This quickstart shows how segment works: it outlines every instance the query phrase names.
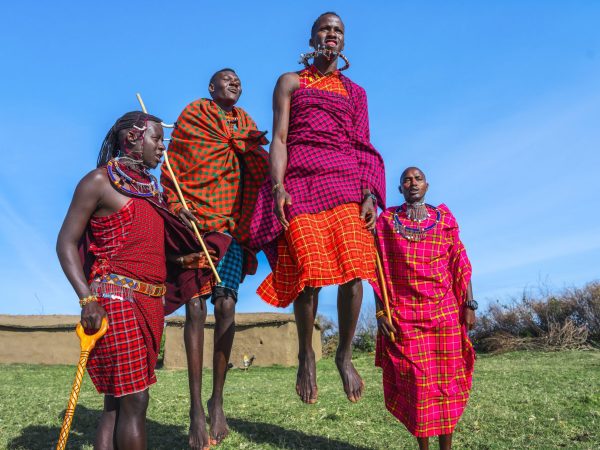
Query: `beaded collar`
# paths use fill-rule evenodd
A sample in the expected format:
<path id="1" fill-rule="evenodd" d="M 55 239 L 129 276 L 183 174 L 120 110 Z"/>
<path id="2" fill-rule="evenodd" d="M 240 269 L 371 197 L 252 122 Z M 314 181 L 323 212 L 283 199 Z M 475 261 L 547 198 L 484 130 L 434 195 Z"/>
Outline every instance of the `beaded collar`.
<path id="1" fill-rule="evenodd" d="M 397 210 L 393 213 L 394 231 L 403 236 L 406 240 L 416 242 L 423 240 L 426 236 L 427 232 L 434 228 L 439 222 L 441 218 L 441 213 L 439 209 L 429 204 L 425 204 L 426 207 L 434 211 L 436 215 L 436 217 L 433 223 L 423 228 L 418 226 L 414 227 L 405 226 L 400 220 L 399 214 L 406 211 L 406 204 L 405 204 L 395 209 Z M 419 223 L 416 221 L 411 221 L 411 223 Z"/>
<path id="2" fill-rule="evenodd" d="M 107 164 L 107 171 L 109 178 L 115 187 L 129 195 L 139 197 L 155 197 L 159 200 L 162 196 L 160 191 L 158 182 L 154 176 L 145 168 L 140 172 L 119 164 L 119 158 L 113 158 Z M 134 178 L 135 175 L 142 176 L 150 181 L 143 182 Z M 130 171 L 131 175 L 126 173 Z"/>

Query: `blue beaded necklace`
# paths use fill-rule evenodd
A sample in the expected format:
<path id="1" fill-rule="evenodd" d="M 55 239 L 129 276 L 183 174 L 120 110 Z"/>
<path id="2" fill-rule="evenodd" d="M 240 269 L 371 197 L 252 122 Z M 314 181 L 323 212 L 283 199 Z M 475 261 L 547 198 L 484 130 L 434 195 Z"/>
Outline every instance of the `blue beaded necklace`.
<path id="1" fill-rule="evenodd" d="M 404 205 L 397 208 L 393 215 L 394 227 L 394 231 L 402 235 L 408 241 L 418 242 L 424 239 L 428 231 L 434 228 L 439 222 L 441 218 L 441 214 L 438 208 L 428 204 L 424 205 L 436 212 L 436 217 L 434 223 L 424 228 L 416 227 L 409 227 L 402 224 L 398 215 L 403 209 Z"/>
<path id="2" fill-rule="evenodd" d="M 119 165 L 119 158 L 114 158 L 109 161 L 107 165 L 107 171 L 110 181 L 121 190 L 129 195 L 141 197 L 160 197 L 161 193 L 159 189 L 158 182 L 154 176 L 149 173 L 146 169 L 142 169 L 142 174 L 147 177 L 150 181 L 146 183 L 136 180 L 124 172 L 122 168 Z"/>

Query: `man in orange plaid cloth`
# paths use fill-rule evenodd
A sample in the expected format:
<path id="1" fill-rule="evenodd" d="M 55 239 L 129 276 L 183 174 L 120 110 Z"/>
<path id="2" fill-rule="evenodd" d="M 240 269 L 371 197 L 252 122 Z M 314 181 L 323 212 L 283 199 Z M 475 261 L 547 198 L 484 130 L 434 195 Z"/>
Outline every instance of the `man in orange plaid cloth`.
<path id="1" fill-rule="evenodd" d="M 190 411 L 190 446 L 195 449 L 211 443 L 219 443 L 228 435 L 228 429 L 223 407 L 223 388 L 235 331 L 234 318 L 239 286 L 245 274 L 256 273 L 256 254 L 247 247 L 250 221 L 259 188 L 265 180 L 268 170 L 268 154 L 260 145 L 268 143 L 265 137 L 266 132 L 260 132 L 251 117 L 242 109 L 235 106 L 242 92 L 240 79 L 233 69 L 222 69 L 211 77 L 208 88 L 212 99 L 199 99 L 188 105 L 178 119 L 168 150 L 172 168 L 191 211 L 186 210 L 180 202 L 168 172 L 163 165 L 161 180 L 171 209 L 189 224 L 194 221 L 201 232 L 217 231 L 231 235 L 232 239 L 227 252 L 217 267 L 221 282 L 202 292 L 198 292 L 187 304 L 184 337 L 187 354 L 191 402 Z M 209 296 L 214 306 L 215 321 L 213 367 L 213 391 L 207 405 L 210 422 L 210 439 L 206 432 L 206 421 L 201 396 L 204 331 L 206 315 L 206 300 Z"/>

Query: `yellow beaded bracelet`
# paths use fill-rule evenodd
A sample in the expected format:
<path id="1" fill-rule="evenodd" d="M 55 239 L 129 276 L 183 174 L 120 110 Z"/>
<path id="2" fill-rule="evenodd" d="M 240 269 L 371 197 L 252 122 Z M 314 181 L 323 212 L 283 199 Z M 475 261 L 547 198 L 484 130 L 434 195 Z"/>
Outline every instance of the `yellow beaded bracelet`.
<path id="1" fill-rule="evenodd" d="M 386 313 L 382 310 L 378 311 L 377 311 L 376 315 L 376 319 L 378 319 L 384 316 L 385 314 Z"/>
<path id="2" fill-rule="evenodd" d="M 93 294 L 90 295 L 80 299 L 79 302 L 79 303 L 82 308 L 86 305 L 92 302 L 97 302 L 98 300 L 97 296 Z"/>

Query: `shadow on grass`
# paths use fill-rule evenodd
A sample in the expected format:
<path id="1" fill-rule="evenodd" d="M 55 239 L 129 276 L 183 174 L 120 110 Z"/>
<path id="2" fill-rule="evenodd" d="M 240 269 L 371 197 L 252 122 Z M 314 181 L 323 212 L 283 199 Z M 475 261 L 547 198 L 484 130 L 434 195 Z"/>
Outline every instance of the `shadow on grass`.
<path id="1" fill-rule="evenodd" d="M 315 450 L 319 449 L 336 450 L 370 450 L 369 447 L 358 446 L 345 442 L 320 436 L 307 434 L 299 431 L 286 429 L 277 425 L 259 422 L 253 422 L 241 419 L 233 418 L 228 418 L 227 421 L 230 428 L 236 432 L 242 435 L 250 441 L 257 444 L 269 444 L 284 449 L 296 449 Z"/>
<path id="2" fill-rule="evenodd" d="M 92 447 L 98 422 L 102 411 L 89 409 L 84 406 L 77 406 L 67 444 L 68 449 L 82 449 L 85 445 Z M 166 425 L 147 419 L 148 448 L 155 449 L 182 449 L 187 448 L 188 441 L 187 428 L 183 426 Z M 20 435 L 9 442 L 8 449 L 46 449 L 55 448 L 61 427 L 32 425 L 23 429 Z M 61 411 L 60 420 L 62 421 L 65 411 Z"/>

